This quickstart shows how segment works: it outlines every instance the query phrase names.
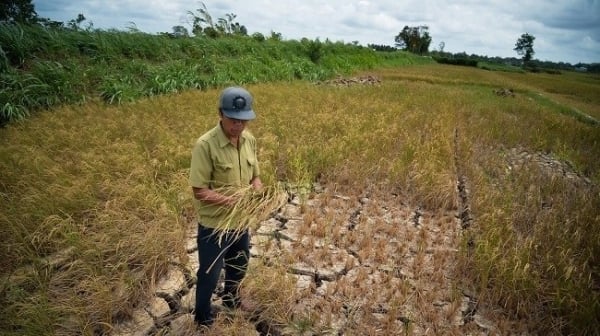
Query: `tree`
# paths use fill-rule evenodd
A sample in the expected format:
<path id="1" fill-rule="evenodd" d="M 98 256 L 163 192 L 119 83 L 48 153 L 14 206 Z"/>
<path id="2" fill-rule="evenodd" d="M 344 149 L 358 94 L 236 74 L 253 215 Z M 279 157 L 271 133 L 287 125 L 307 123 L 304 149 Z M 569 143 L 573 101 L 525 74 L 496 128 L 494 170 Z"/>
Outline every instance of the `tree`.
<path id="1" fill-rule="evenodd" d="M 400 48 L 416 54 L 423 54 L 427 53 L 432 39 L 428 32 L 428 26 L 424 26 L 412 27 L 405 26 L 401 32 L 395 37 L 396 46 Z"/>
<path id="2" fill-rule="evenodd" d="M 261 33 L 260 32 L 256 32 L 252 34 L 252 38 L 256 41 L 258 42 L 262 42 L 266 40 L 265 36 Z"/>
<path id="3" fill-rule="evenodd" d="M 38 16 L 34 9 L 34 5 L 32 4 L 32 0 L 4 0 L 0 2 L 0 22 L 19 23 L 37 23 Z"/>
<path id="4" fill-rule="evenodd" d="M 195 35 L 202 35 L 214 38 L 224 35 L 247 35 L 247 30 L 245 26 L 239 24 L 239 22 L 234 22 L 236 15 L 232 13 L 226 14 L 224 18 L 218 18 L 216 25 L 214 22 L 212 17 L 209 13 L 206 6 L 203 2 L 200 2 L 201 7 L 196 10 L 197 14 L 189 10 L 187 15 L 191 18 L 192 32 Z"/>
<path id="5" fill-rule="evenodd" d="M 87 19 L 85 17 L 82 13 L 78 14 L 77 18 L 70 20 L 67 25 L 70 29 L 77 30 L 81 30 L 81 23 Z"/>
<path id="6" fill-rule="evenodd" d="M 185 27 L 180 25 L 177 25 L 172 27 L 174 37 L 188 37 L 189 35 L 188 31 Z"/>
<path id="7" fill-rule="evenodd" d="M 269 39 L 275 41 L 282 41 L 283 39 L 282 34 L 280 32 L 276 32 L 272 30 L 270 35 Z"/>
<path id="8" fill-rule="evenodd" d="M 228 35 L 247 35 L 247 30 L 245 26 L 239 24 L 239 22 L 234 22 L 234 20 L 238 16 L 232 13 L 228 13 L 230 14 L 225 14 L 225 18 L 219 18 L 216 29 L 223 34 Z"/>
<path id="9" fill-rule="evenodd" d="M 377 51 L 381 51 L 390 52 L 396 51 L 398 50 L 394 47 L 386 45 L 368 44 L 367 47 Z"/>
<path id="10" fill-rule="evenodd" d="M 528 33 L 526 33 L 521 35 L 521 36 L 517 41 L 514 49 L 518 54 L 523 56 L 523 64 L 524 66 L 528 65 L 532 58 L 534 54 L 533 43 L 536 38 Z"/>

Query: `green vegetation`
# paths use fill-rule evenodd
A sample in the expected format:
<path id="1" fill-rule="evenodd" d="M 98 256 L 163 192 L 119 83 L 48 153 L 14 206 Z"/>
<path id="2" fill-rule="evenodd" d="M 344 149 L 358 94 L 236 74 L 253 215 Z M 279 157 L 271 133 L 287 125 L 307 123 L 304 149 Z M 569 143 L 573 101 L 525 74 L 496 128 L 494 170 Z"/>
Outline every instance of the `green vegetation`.
<path id="1" fill-rule="evenodd" d="M 436 57 L 435 59 L 437 63 L 443 64 L 447 64 L 464 66 L 468 66 L 477 67 L 478 65 L 478 60 L 459 58 L 452 58 L 440 57 Z"/>
<path id="2" fill-rule="evenodd" d="M 509 65 L 480 61 L 481 62 L 477 62 L 477 67 L 478 67 L 485 70 L 496 71 L 517 72 L 524 73 L 525 71 L 520 67 Z"/>
<path id="3" fill-rule="evenodd" d="M 535 53 L 533 47 L 535 36 L 530 34 L 526 33 L 521 35 L 521 36 L 517 41 L 514 49 L 519 55 L 523 56 L 522 60 L 524 65 L 528 66 L 533 57 Z"/>
<path id="4" fill-rule="evenodd" d="M 395 36 L 394 41 L 396 42 L 396 46 L 404 50 L 412 52 L 412 53 L 421 55 L 429 53 L 429 46 L 432 39 L 428 31 L 428 26 L 423 26 L 413 27 L 405 26 L 399 34 Z"/>
<path id="5" fill-rule="evenodd" d="M 600 131 L 600 82 L 595 75 L 566 72 L 560 75 L 493 71 L 436 64 L 431 59 L 398 52 L 377 52 L 357 46 L 319 41 L 282 41 L 240 36 L 218 38 L 174 38 L 137 33 L 61 30 L 12 25 L 0 28 L 2 76 L 2 117 L 10 122 L 39 109 L 50 108 L 48 113 L 38 113 L 21 122 L 11 122 L 1 129 L 0 170 L 0 256 L 0 333 L 8 335 L 64 334 L 91 335 L 109 331 L 113 324 L 129 316 L 161 275 L 165 274 L 173 257 L 185 255 L 184 238 L 192 205 L 187 179 L 189 152 L 196 137 L 215 124 L 218 87 L 232 83 L 246 84 L 255 96 L 259 118 L 249 126 L 260 142 L 265 185 L 274 185 L 279 181 L 293 183 L 317 181 L 355 197 L 373 185 L 405 196 L 410 203 L 429 209 L 457 210 L 459 201 L 455 184 L 459 176 L 465 176 L 473 222 L 464 235 L 461 259 L 456 271 L 456 283 L 475 289 L 481 306 L 500 305 L 511 319 L 523 319 L 522 329 L 543 333 L 598 334 L 600 307 L 599 279 L 600 201 Z M 300 319 L 288 310 L 292 283 L 275 281 L 280 273 L 265 266 L 248 285 L 248 290 L 272 301 L 274 320 L 299 328 Z M 340 87 L 313 83 L 340 74 L 359 74 L 366 70 L 384 80 L 381 85 Z M 544 154 L 568 165 L 575 173 L 569 175 L 537 158 Z M 502 97 L 493 92 L 499 88 L 511 88 L 515 97 Z"/>
<path id="6" fill-rule="evenodd" d="M 5 123 L 23 118 L 34 111 L 62 104 L 81 103 L 99 98 L 108 103 L 130 102 L 142 97 L 181 92 L 187 89 L 208 89 L 232 83 L 248 84 L 271 81 L 287 81 L 300 79 L 316 81 L 362 69 L 368 69 L 378 66 L 407 64 L 413 62 L 427 62 L 397 51 L 391 55 L 382 55 L 372 50 L 342 43 L 314 41 L 305 39 L 301 41 L 280 41 L 276 39 L 261 39 L 240 35 L 227 35 L 216 39 L 205 37 L 186 37 L 174 38 L 167 35 L 152 35 L 139 32 L 104 31 L 96 30 L 52 29 L 37 25 L 0 24 L 0 80 L 0 121 Z"/>

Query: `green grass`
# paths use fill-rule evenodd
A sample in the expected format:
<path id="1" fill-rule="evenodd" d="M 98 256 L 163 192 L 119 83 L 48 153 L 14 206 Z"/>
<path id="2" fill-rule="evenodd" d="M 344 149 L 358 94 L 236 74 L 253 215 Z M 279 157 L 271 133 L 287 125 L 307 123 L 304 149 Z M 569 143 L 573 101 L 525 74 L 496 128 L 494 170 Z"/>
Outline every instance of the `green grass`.
<path id="1" fill-rule="evenodd" d="M 362 69 L 385 65 L 400 65 L 415 62 L 428 62 L 403 52 L 379 53 L 367 48 L 336 42 L 303 39 L 286 41 L 268 39 L 261 42 L 247 36 L 227 36 L 215 39 L 203 37 L 172 38 L 162 35 L 153 35 L 136 32 L 104 31 L 86 31 L 63 29 L 48 29 L 38 26 L 0 24 L 0 68 L 1 72 L 0 101 L 0 125 L 22 119 L 37 111 L 62 104 L 80 103 L 91 100 L 101 100 L 110 104 L 134 101 L 139 98 L 179 92 L 189 89 L 209 89 L 232 83 L 249 84 L 260 82 L 302 80 L 316 81 Z"/>

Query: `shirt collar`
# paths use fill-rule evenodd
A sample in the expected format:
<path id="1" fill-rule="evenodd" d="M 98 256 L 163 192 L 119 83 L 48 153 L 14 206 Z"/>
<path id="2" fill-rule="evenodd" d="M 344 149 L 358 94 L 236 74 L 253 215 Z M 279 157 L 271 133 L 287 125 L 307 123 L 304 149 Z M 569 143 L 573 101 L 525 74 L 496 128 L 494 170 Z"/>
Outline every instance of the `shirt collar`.
<path id="1" fill-rule="evenodd" d="M 233 146 L 230 141 L 227 137 L 222 127 L 220 121 L 217 126 L 217 134 L 219 147 L 224 147 L 228 145 L 228 144 Z M 240 136 L 240 144 L 241 146 L 244 142 L 247 136 L 247 133 L 245 129 Z"/>

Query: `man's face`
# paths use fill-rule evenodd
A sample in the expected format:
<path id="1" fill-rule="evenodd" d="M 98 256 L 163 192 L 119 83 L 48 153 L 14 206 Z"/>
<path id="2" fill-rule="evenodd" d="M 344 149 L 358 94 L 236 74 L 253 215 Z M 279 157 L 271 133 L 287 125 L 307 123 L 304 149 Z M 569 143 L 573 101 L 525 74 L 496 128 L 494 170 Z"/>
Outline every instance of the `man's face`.
<path id="1" fill-rule="evenodd" d="M 228 137 L 239 137 L 247 124 L 247 120 L 241 120 L 237 119 L 229 118 L 222 113 L 221 114 L 221 124 L 224 131 Z"/>

